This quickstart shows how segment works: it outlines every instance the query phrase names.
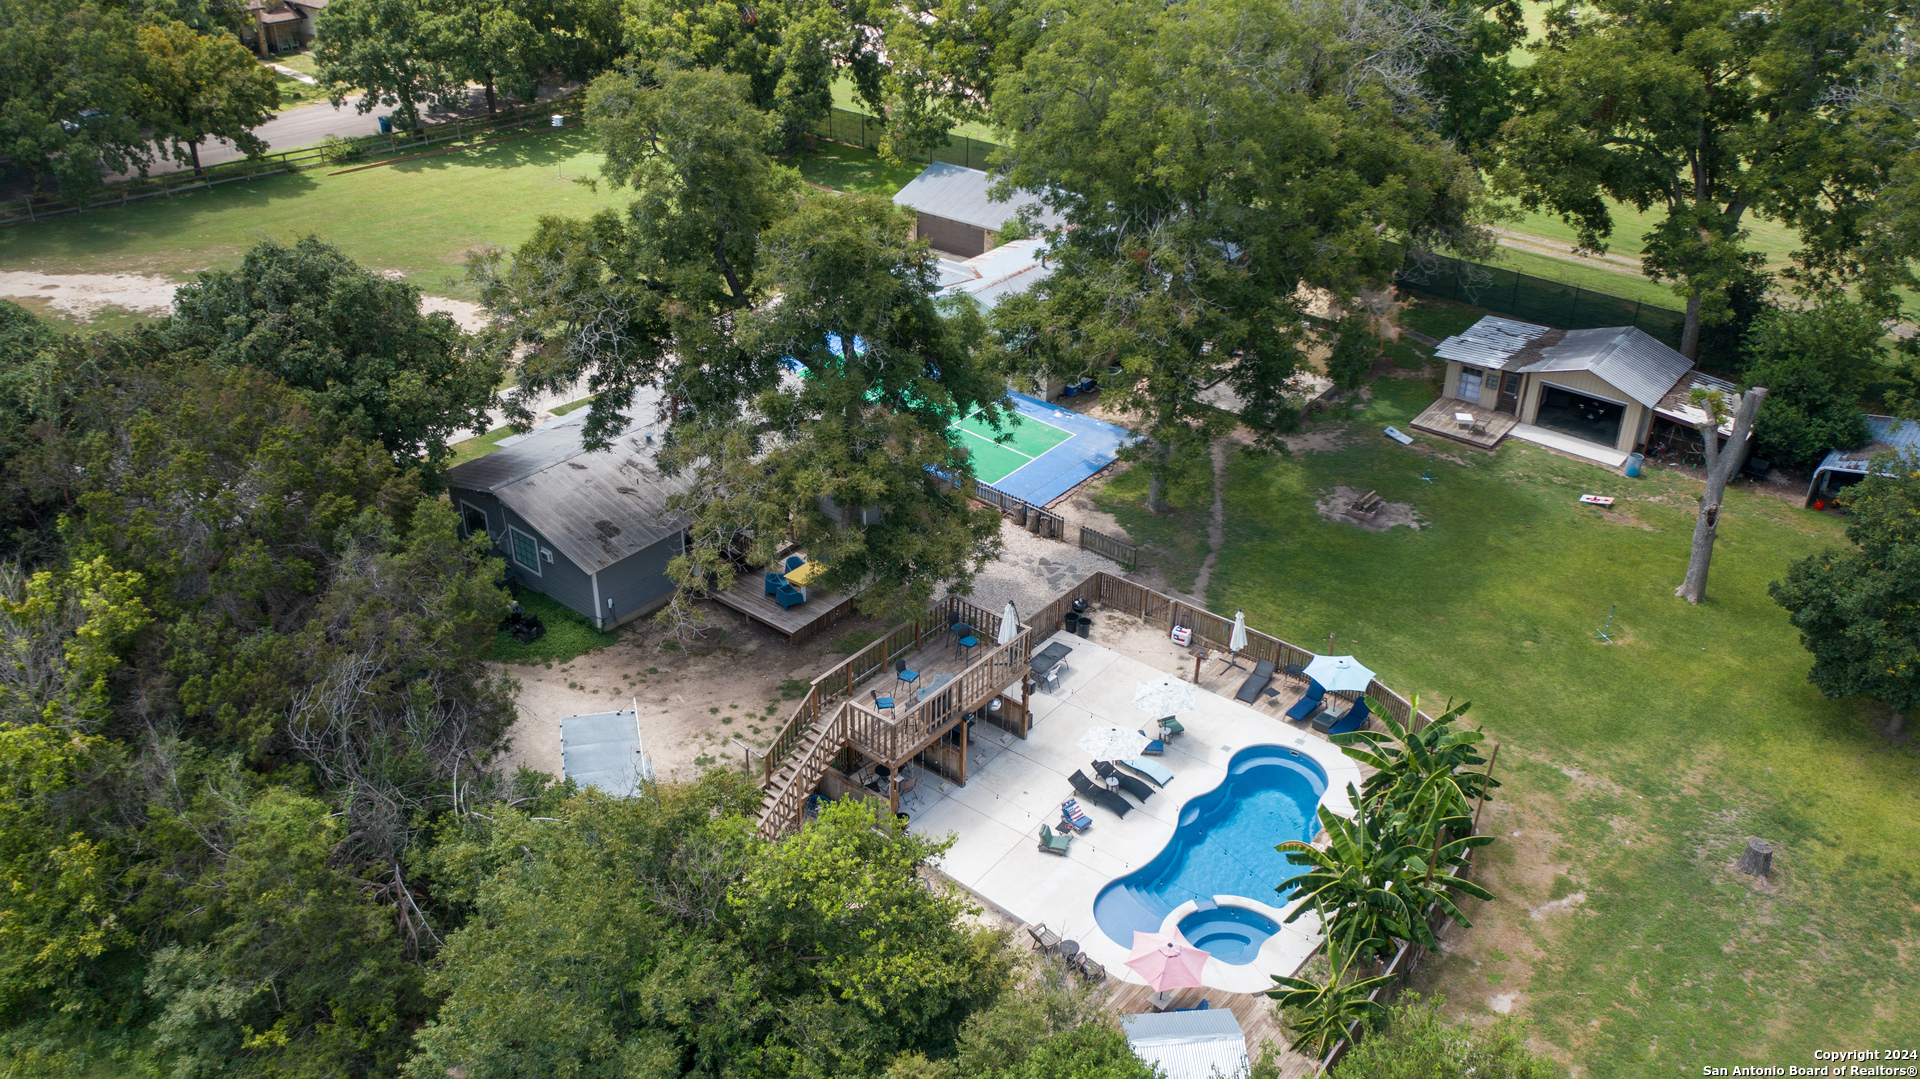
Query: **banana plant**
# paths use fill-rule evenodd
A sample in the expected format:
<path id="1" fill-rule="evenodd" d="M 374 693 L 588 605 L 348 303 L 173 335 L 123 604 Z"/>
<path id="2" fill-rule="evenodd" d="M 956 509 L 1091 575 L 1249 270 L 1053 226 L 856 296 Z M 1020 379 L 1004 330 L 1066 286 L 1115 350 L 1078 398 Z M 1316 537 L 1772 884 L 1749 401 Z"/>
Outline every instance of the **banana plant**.
<path id="1" fill-rule="evenodd" d="M 1393 981 L 1394 975 L 1356 977 L 1352 969 L 1356 956 L 1338 949 L 1329 941 L 1330 977 L 1326 983 L 1318 984 L 1294 977 L 1274 976 L 1276 987 L 1266 993 L 1282 1007 L 1296 1009 L 1299 1018 L 1290 1025 L 1294 1038 L 1291 1047 L 1297 1052 L 1309 1052 L 1322 1059 L 1356 1022 L 1374 1022 L 1384 1015 L 1385 1009 L 1369 995 Z"/>
<path id="2" fill-rule="evenodd" d="M 1449 817 L 1469 815 L 1472 802 L 1500 785 L 1484 770 L 1471 770 L 1487 763 L 1476 747 L 1486 739 L 1483 731 L 1456 729 L 1455 724 L 1470 709 L 1470 701 L 1452 708 L 1417 732 L 1393 717 L 1392 713 L 1369 701 L 1374 714 L 1380 718 L 1385 731 L 1364 730 L 1331 736 L 1347 756 L 1376 770 L 1361 787 L 1367 805 L 1403 810 L 1436 798 L 1446 803 Z M 1417 693 L 1410 701 L 1410 715 L 1418 715 L 1419 699 Z"/>

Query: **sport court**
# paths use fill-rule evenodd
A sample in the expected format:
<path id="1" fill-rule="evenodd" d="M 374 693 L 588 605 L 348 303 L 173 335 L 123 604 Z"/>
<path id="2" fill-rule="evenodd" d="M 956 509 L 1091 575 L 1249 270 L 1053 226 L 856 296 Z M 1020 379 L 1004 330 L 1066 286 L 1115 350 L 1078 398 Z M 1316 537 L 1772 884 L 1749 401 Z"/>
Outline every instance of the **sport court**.
<path id="1" fill-rule="evenodd" d="M 950 425 L 969 454 L 977 480 L 1038 507 L 1047 505 L 1115 460 L 1120 449 L 1135 437 L 1123 428 L 1051 405 L 1026 395 L 1016 393 L 1009 395 L 1020 423 L 1007 423 L 998 433 L 976 413 Z"/>

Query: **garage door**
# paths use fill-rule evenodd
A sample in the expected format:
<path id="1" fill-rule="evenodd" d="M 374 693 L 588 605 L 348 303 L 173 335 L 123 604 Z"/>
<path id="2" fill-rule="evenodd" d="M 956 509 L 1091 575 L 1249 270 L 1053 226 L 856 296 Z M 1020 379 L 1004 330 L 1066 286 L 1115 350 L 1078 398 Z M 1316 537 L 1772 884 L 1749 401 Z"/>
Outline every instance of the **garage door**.
<path id="1" fill-rule="evenodd" d="M 920 213 L 918 217 L 918 236 L 937 250 L 967 258 L 982 254 L 985 250 L 985 230 L 953 220 Z"/>

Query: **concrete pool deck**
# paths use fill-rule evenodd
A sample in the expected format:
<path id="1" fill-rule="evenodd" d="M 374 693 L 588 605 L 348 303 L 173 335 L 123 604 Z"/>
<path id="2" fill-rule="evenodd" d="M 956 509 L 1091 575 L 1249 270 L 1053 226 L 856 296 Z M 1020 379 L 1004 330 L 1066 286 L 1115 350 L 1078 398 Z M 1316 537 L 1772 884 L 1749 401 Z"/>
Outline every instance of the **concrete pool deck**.
<path id="1" fill-rule="evenodd" d="M 1185 802 L 1220 785 L 1233 752 L 1260 743 L 1296 750 L 1320 764 L 1330 780 L 1321 804 L 1344 816 L 1353 811 L 1345 788 L 1361 781 L 1360 768 L 1326 740 L 1277 717 L 1201 687 L 1193 708 L 1178 714 L 1186 732 L 1168 741 L 1161 763 L 1175 774 L 1173 781 L 1123 818 L 1081 801 L 1094 825 L 1074 840 L 1066 857 L 1037 850 L 1039 826 L 1058 824 L 1060 802 L 1074 794 L 1067 778 L 1077 769 L 1092 776 L 1091 761 L 1076 744 L 1090 726 L 1142 726 L 1153 718 L 1132 705 L 1137 683 L 1170 673 L 1087 640 L 1060 632 L 1050 638 L 1073 648 L 1057 690 L 1032 695 L 1033 730 L 1026 741 L 983 724 L 976 727 L 965 788 L 924 772 L 901 804 L 915 833 L 954 838 L 937 867 L 957 883 L 1027 924 L 1042 922 L 1107 968 L 1110 976 L 1136 983 L 1144 981 L 1123 965 L 1132 943 L 1110 940 L 1094 921 L 1093 899 L 1110 881 L 1144 865 L 1167 845 Z M 1310 913 L 1266 941 L 1254 962 L 1239 966 L 1209 959 L 1202 976 L 1207 988 L 1256 994 L 1272 987 L 1272 975 L 1292 975 L 1320 943 L 1318 920 Z M 1267 895 L 1218 897 L 1222 905 L 1244 906 L 1282 921 L 1291 908 L 1275 907 Z M 1190 901 L 1170 913 L 1162 928 L 1170 928 L 1194 908 Z"/>

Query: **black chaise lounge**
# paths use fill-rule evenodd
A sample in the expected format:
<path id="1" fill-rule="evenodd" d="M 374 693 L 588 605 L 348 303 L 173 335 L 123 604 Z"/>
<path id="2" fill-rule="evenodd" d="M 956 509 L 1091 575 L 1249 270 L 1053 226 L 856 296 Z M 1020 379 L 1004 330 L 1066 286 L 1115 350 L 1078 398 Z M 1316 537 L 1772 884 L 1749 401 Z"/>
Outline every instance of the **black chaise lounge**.
<path id="1" fill-rule="evenodd" d="M 1077 769 L 1069 779 L 1076 792 L 1089 801 L 1123 817 L 1132 807 L 1126 800 L 1109 791 L 1102 785 L 1096 784 Z"/>
<path id="2" fill-rule="evenodd" d="M 1143 803 L 1152 795 L 1153 790 L 1147 783 L 1121 771 L 1108 761 L 1096 761 L 1093 765 L 1094 770 L 1103 779 L 1117 777 L 1119 788 Z"/>
<path id="3" fill-rule="evenodd" d="M 1261 660 L 1244 681 L 1235 697 L 1242 702 L 1253 703 L 1257 700 L 1259 693 L 1269 685 L 1277 665 L 1273 661 Z"/>

